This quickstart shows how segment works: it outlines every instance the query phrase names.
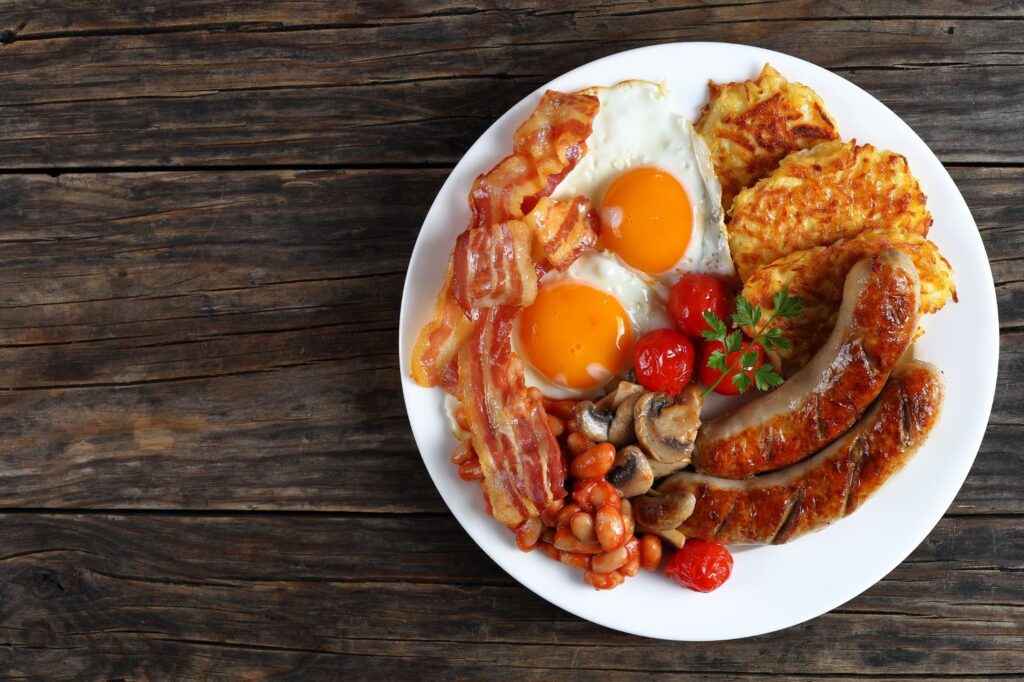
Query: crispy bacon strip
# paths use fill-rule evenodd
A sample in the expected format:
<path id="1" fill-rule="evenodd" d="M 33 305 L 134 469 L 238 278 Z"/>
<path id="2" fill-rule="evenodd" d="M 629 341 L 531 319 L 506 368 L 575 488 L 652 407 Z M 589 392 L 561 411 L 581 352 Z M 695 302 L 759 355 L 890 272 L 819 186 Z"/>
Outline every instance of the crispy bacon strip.
<path id="1" fill-rule="evenodd" d="M 578 93 L 566 93 L 548 90 L 543 95 L 535 111 L 517 130 L 514 137 L 514 153 L 531 158 L 538 173 L 547 182 L 539 196 L 548 196 L 562 179 L 586 152 L 586 140 L 592 132 L 592 124 L 600 105 L 597 96 Z"/>
<path id="2" fill-rule="evenodd" d="M 453 256 L 454 262 L 453 294 L 456 301 L 468 315 L 474 309 L 501 305 L 522 306 L 530 305 L 537 295 L 537 275 L 531 255 L 532 229 L 520 221 L 511 221 L 490 227 L 463 231 L 457 240 Z"/>
<path id="3" fill-rule="evenodd" d="M 541 198 L 534 210 L 525 217 L 525 222 L 533 228 L 536 251 L 542 252 L 549 265 L 557 270 L 564 271 L 582 254 L 592 249 L 596 242 L 599 219 L 587 197 L 579 196 L 570 201 L 556 201 L 547 197 Z"/>
<path id="4" fill-rule="evenodd" d="M 546 181 L 538 173 L 531 158 L 527 156 L 514 154 L 506 157 L 487 173 L 479 176 L 474 183 L 469 198 L 472 215 L 471 228 L 479 229 L 504 222 L 521 219 L 524 215 L 523 204 L 526 199 L 539 193 L 544 189 Z"/>
<path id="5" fill-rule="evenodd" d="M 544 409 L 539 400 L 531 399 L 526 388 L 521 361 L 510 349 L 510 336 L 517 310 L 511 307 L 494 307 L 481 314 L 470 335 L 459 349 L 458 362 L 459 390 L 463 400 L 463 406 L 470 421 L 473 447 L 479 457 L 484 477 L 482 487 L 495 519 L 513 529 L 528 518 L 537 516 L 554 500 L 564 497 L 565 462 L 558 444 L 550 430 Z"/>
<path id="6" fill-rule="evenodd" d="M 586 141 L 592 130 L 592 124 L 600 105 L 596 96 L 576 93 L 564 93 L 548 90 L 542 97 L 536 109 L 515 133 L 513 153 L 501 161 L 489 172 L 477 178 L 470 194 L 470 204 L 473 215 L 471 226 L 479 228 L 511 220 L 518 220 L 531 211 L 541 197 L 547 197 L 586 152 Z"/>
<path id="7" fill-rule="evenodd" d="M 459 347 L 472 329 L 472 323 L 466 316 L 455 300 L 452 292 L 453 284 L 453 258 L 449 262 L 446 278 L 436 302 L 434 318 L 421 329 L 412 353 L 412 377 L 417 384 L 426 387 L 444 385 L 447 389 L 456 383 L 456 377 L 452 374 Z"/>
<path id="8" fill-rule="evenodd" d="M 591 134 L 593 120 L 599 108 L 599 101 L 595 96 L 549 91 L 543 95 L 537 108 L 516 132 L 513 153 L 475 181 L 469 199 L 472 216 L 469 228 L 487 228 L 520 219 L 536 205 L 539 198 L 546 197 L 586 152 L 586 139 Z M 438 297 L 434 319 L 424 327 L 413 350 L 412 373 L 414 380 L 422 386 L 443 386 L 452 393 L 456 383 L 454 359 L 471 326 L 454 296 L 453 276 L 450 272 L 444 287 Z M 555 249 L 558 262 L 565 262 L 573 252 Z M 548 263 L 537 263 L 535 269 L 542 274 L 548 267 Z"/>

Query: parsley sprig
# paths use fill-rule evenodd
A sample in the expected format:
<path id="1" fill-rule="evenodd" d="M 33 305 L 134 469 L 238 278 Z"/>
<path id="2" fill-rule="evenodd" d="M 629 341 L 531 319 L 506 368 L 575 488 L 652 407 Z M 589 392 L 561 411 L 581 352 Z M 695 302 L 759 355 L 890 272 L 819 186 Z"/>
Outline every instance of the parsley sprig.
<path id="1" fill-rule="evenodd" d="M 803 300 L 799 297 L 789 295 L 788 290 L 784 288 L 773 297 L 774 312 L 761 324 L 761 308 L 753 305 L 741 294 L 736 301 L 736 311 L 732 317 L 736 330 L 729 332 L 724 322 L 711 312 L 705 312 L 703 316 L 710 328 L 702 332 L 703 338 L 709 341 L 720 341 L 724 346 L 726 351 L 714 350 L 707 360 L 708 367 L 720 371 L 720 376 L 713 384 L 705 389 L 702 395 L 710 393 L 732 372 L 741 369 L 748 370 L 737 372 L 731 379 L 740 393 L 745 393 L 753 384 L 760 390 L 765 391 L 782 384 L 783 380 L 769 363 L 750 371 L 757 360 L 757 344 L 767 352 L 775 348 L 786 351 L 791 348 L 789 341 L 784 337 L 780 329 L 770 325 L 777 318 L 796 318 L 802 313 Z M 740 329 L 745 327 L 753 329 L 754 333 L 749 343 L 744 346 Z M 728 362 L 729 355 L 742 349 L 743 351 L 738 360 L 730 366 Z"/>

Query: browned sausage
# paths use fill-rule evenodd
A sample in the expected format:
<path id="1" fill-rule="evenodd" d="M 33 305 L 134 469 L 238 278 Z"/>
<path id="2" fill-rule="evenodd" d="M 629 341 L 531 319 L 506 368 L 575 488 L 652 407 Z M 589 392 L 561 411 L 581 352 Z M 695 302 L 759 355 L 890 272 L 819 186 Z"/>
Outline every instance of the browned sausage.
<path id="1" fill-rule="evenodd" d="M 741 481 L 718 478 L 696 473 L 684 472 L 669 476 L 658 488 L 661 492 L 690 491 L 696 496 L 695 512 L 677 529 L 685 535 L 731 543 L 781 544 L 810 531 L 818 529 L 850 514 L 899 470 L 924 441 L 937 420 L 943 396 L 943 379 L 935 365 L 917 361 L 904 361 L 897 366 L 876 404 L 852 430 L 815 456 L 784 470 Z"/>
<path id="2" fill-rule="evenodd" d="M 703 426 L 697 437 L 692 461 L 696 471 L 736 480 L 781 468 L 800 461 L 847 431 L 881 391 L 891 370 L 915 338 L 918 321 L 919 278 L 915 266 L 904 253 L 890 248 L 857 263 L 847 276 L 837 322 L 827 342 L 804 368 L 773 392 Z"/>

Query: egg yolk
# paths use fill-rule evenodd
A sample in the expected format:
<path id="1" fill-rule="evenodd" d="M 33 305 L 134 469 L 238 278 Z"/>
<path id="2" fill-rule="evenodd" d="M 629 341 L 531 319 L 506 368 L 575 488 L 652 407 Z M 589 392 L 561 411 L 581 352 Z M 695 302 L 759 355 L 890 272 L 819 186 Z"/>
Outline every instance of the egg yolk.
<path id="1" fill-rule="evenodd" d="M 601 211 L 601 239 L 604 245 L 616 253 L 629 265 L 650 274 L 657 274 L 668 270 L 682 258 L 690 241 L 692 229 L 692 208 L 686 191 L 674 176 L 658 168 L 640 167 L 625 172 L 613 181 L 603 197 Z"/>
<path id="2" fill-rule="evenodd" d="M 586 389 L 598 386 L 627 368 L 632 347 L 632 331 L 630 321 L 623 307 L 615 297 L 587 285 L 567 282 L 541 287 L 533 304 L 522 311 L 519 321 L 519 337 L 522 350 L 535 369 L 554 383 L 571 388 Z"/>

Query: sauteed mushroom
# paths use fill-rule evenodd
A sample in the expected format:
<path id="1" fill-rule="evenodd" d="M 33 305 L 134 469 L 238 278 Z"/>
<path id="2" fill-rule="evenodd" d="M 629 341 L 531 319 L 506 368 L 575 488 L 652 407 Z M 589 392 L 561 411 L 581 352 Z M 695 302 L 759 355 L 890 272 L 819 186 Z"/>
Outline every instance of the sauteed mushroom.
<path id="1" fill-rule="evenodd" d="M 675 399 L 664 393 L 644 393 L 634 405 L 634 424 L 637 438 L 648 455 L 656 462 L 675 465 L 676 470 L 689 464 L 697 431 L 701 423 L 699 415 L 703 400 L 697 387 L 692 384 Z"/>
<path id="2" fill-rule="evenodd" d="M 643 494 L 649 491 L 654 481 L 654 475 L 647 458 L 638 446 L 633 445 L 623 448 L 617 455 L 613 467 L 606 476 L 607 480 L 619 490 L 622 496 L 628 498 Z"/>
<path id="3" fill-rule="evenodd" d="M 580 401 L 575 408 L 575 429 L 593 442 L 604 442 L 608 440 L 610 427 L 614 413 L 610 410 L 599 409 L 592 401 Z"/>
<path id="4" fill-rule="evenodd" d="M 610 442 L 620 448 L 635 439 L 633 427 L 633 406 L 643 391 L 642 387 L 627 381 L 620 381 L 612 391 L 595 403 L 588 401 L 578 403 L 576 409 L 576 429 L 589 439 L 596 442 Z"/>
<path id="5" fill-rule="evenodd" d="M 694 511 L 696 500 L 695 495 L 691 492 L 674 491 L 662 494 L 655 492 L 635 498 L 632 503 L 634 515 L 637 524 L 642 527 L 661 531 L 675 529 L 685 521 Z"/>
<path id="6" fill-rule="evenodd" d="M 686 536 L 681 532 L 675 529 L 667 530 L 658 530 L 636 526 L 643 532 L 652 534 L 658 536 L 670 544 L 677 549 L 681 548 L 685 544 Z"/>

